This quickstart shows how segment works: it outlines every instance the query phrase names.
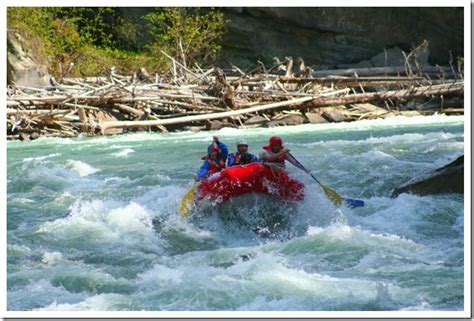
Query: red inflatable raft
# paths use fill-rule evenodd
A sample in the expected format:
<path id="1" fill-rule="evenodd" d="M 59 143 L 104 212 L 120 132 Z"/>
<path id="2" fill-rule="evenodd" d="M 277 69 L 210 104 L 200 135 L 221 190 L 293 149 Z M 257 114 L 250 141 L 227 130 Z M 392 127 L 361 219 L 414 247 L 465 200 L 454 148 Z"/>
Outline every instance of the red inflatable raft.
<path id="1" fill-rule="evenodd" d="M 304 184 L 296 180 L 289 177 L 285 170 L 280 169 L 260 163 L 253 163 L 247 165 L 235 166 L 227 168 L 222 171 L 211 176 L 201 182 L 198 187 L 196 200 L 208 199 L 214 203 L 222 203 L 234 197 L 249 193 L 261 193 L 275 196 L 282 200 L 289 201 L 300 201 L 304 199 Z"/>

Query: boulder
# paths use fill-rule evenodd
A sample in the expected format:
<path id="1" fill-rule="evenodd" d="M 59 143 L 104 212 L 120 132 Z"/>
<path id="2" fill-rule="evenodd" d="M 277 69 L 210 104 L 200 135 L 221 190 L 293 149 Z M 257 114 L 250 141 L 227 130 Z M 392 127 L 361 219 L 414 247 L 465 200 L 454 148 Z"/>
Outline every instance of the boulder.
<path id="1" fill-rule="evenodd" d="M 31 87 L 41 87 L 48 86 L 51 76 L 48 71 L 46 66 L 37 63 L 25 47 L 25 42 L 19 33 L 9 32 L 7 42 L 7 83 Z"/>
<path id="2" fill-rule="evenodd" d="M 420 195 L 440 194 L 449 193 L 464 193 L 464 154 L 452 162 L 432 172 L 427 173 L 419 177 L 417 177 L 394 189 L 391 194 L 391 197 L 396 197 L 402 193 L 412 193 Z"/>
<path id="3" fill-rule="evenodd" d="M 400 115 L 408 117 L 411 117 L 423 115 L 418 111 L 412 110 L 414 111 L 399 111 Z"/>
<path id="4" fill-rule="evenodd" d="M 381 112 L 386 112 L 386 109 L 384 108 L 379 107 L 373 104 L 367 103 L 358 103 L 356 104 L 351 104 L 351 106 L 354 110 L 355 109 L 360 112 L 378 112 L 383 113 Z"/>
<path id="5" fill-rule="evenodd" d="M 23 141 L 28 140 L 30 140 L 30 135 L 27 133 L 23 133 L 23 132 L 19 134 L 19 140 Z"/>
<path id="6" fill-rule="evenodd" d="M 296 114 L 288 114 L 281 117 L 273 120 L 267 123 L 267 127 L 287 126 L 292 125 L 300 125 L 304 123 L 305 119 L 302 115 Z"/>
<path id="7" fill-rule="evenodd" d="M 217 120 L 213 120 L 209 122 L 208 130 L 218 130 L 226 126 L 224 124 L 222 121 Z"/>
<path id="8" fill-rule="evenodd" d="M 199 132 L 203 130 L 206 130 L 206 126 L 185 126 L 182 128 L 183 130 L 184 131 Z"/>
<path id="9" fill-rule="evenodd" d="M 210 123 L 207 125 L 207 129 L 212 130 L 219 130 L 225 127 L 237 128 L 237 126 L 232 123 L 227 122 L 225 121 L 213 120 L 208 122 Z"/>
<path id="10" fill-rule="evenodd" d="M 331 122 L 341 122 L 346 121 L 349 119 L 348 118 L 340 109 L 334 108 L 325 108 L 321 115 L 328 121 Z"/>
<path id="11" fill-rule="evenodd" d="M 261 116 L 257 115 L 255 116 L 253 116 L 245 121 L 244 124 L 247 127 L 253 128 L 254 127 L 261 127 L 267 123 L 268 121 L 267 119 Z"/>
<path id="12" fill-rule="evenodd" d="M 328 121 L 324 118 L 318 113 L 311 113 L 309 112 L 305 114 L 306 117 L 311 124 L 327 123 Z"/>
<path id="13" fill-rule="evenodd" d="M 343 68 L 372 68 L 375 66 L 370 62 L 372 61 L 367 60 L 363 60 L 356 64 L 353 64 L 347 65 Z M 340 65 L 338 65 L 338 67 L 343 67 Z"/>
<path id="14" fill-rule="evenodd" d="M 397 47 L 392 47 L 394 48 L 387 49 L 376 55 L 370 59 L 370 61 L 374 67 L 399 66 L 404 66 L 405 64 L 405 59 L 403 53 L 401 49 Z"/>

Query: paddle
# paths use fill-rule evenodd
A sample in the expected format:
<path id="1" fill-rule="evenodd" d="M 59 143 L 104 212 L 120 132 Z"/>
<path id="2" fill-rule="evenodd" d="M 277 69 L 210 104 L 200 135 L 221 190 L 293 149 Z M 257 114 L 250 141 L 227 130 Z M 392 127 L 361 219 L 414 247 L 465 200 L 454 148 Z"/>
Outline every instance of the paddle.
<path id="1" fill-rule="evenodd" d="M 340 206 L 341 205 L 343 200 L 345 201 L 346 205 L 350 207 L 351 208 L 360 207 L 364 206 L 364 201 L 355 199 L 345 198 L 341 197 L 337 192 L 328 187 L 324 185 L 299 162 L 292 154 L 288 153 L 289 156 L 299 165 L 301 169 L 307 173 L 320 185 L 324 192 L 328 197 L 336 206 Z"/>
<path id="2" fill-rule="evenodd" d="M 179 208 L 179 212 L 181 216 L 188 216 L 190 213 L 191 206 L 190 202 L 194 199 L 196 191 L 197 183 L 198 182 L 195 182 L 188 192 L 185 195 L 182 200 Z"/>

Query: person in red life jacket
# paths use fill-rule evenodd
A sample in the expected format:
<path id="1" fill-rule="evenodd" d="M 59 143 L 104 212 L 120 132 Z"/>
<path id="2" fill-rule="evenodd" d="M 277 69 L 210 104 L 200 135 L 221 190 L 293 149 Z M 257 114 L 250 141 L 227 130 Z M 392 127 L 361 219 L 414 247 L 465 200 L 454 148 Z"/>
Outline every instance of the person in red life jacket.
<path id="1" fill-rule="evenodd" d="M 218 137 L 213 137 L 214 142 L 208 147 L 207 152 L 208 152 L 207 156 L 201 157 L 204 161 L 202 165 L 198 171 L 195 180 L 197 181 L 201 180 L 211 175 L 220 171 L 225 168 L 225 161 L 228 155 L 228 151 L 227 146 L 223 143 L 219 141 Z"/>
<path id="2" fill-rule="evenodd" d="M 250 163 L 259 162 L 258 158 L 254 155 L 250 153 L 248 153 L 248 144 L 246 140 L 242 139 L 237 142 L 237 151 L 238 152 L 229 154 L 227 160 L 227 165 L 228 167 L 237 165 L 241 165 Z M 244 158 L 241 156 L 245 155 L 245 157 Z"/>
<path id="3" fill-rule="evenodd" d="M 305 169 L 300 166 L 289 154 L 289 150 L 285 149 L 283 145 L 282 139 L 278 136 L 274 136 L 269 139 L 269 145 L 263 146 L 264 151 L 260 154 L 260 158 L 263 163 L 274 165 L 285 168 L 285 161 L 289 162 L 296 167 L 305 170 Z"/>
<path id="4" fill-rule="evenodd" d="M 219 149 L 217 158 L 222 168 L 225 168 L 225 164 L 229 153 L 228 154 L 228 149 L 227 145 L 219 141 L 219 138 L 216 136 L 213 137 L 213 142 L 208 148 L 208 155 L 212 150 L 210 149 L 213 149 L 217 144 L 218 149 Z"/>

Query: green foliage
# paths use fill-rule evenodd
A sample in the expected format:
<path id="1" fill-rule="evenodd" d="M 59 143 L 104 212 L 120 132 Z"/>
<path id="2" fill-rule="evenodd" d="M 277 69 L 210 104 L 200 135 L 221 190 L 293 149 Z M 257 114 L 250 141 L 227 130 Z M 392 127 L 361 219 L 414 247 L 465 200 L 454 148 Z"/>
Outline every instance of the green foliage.
<path id="1" fill-rule="evenodd" d="M 216 59 L 221 48 L 221 42 L 226 30 L 227 21 L 222 13 L 214 9 L 188 8 L 183 7 L 179 8 L 162 8 L 156 9 L 145 16 L 149 32 L 155 41 L 148 47 L 153 54 L 157 56 L 162 56 L 161 49 L 174 57 L 179 58 L 184 63 L 190 65 L 195 62 L 201 63 L 212 62 Z"/>
<path id="2" fill-rule="evenodd" d="M 58 14 L 63 20 L 73 22 L 81 36 L 88 44 L 92 44 L 96 46 L 107 48 L 122 48 L 125 39 L 125 46 L 129 46 L 136 41 L 136 37 L 138 33 L 138 27 L 122 15 L 118 8 L 106 7 L 65 7 L 60 10 Z"/>
<path id="3" fill-rule="evenodd" d="M 72 71 L 72 76 L 87 76 L 104 74 L 114 65 L 124 72 L 128 72 L 139 67 L 144 67 L 153 72 L 165 68 L 168 62 L 159 51 L 163 50 L 175 57 L 182 58 L 181 51 L 185 56 L 188 64 L 195 62 L 211 62 L 217 57 L 227 21 L 225 21 L 222 13 L 211 9 L 187 8 L 164 8 L 156 9 L 146 16 L 146 24 L 124 17 L 122 8 L 102 7 L 7 7 L 7 23 L 9 29 L 18 30 L 28 43 L 35 57 L 48 65 L 51 73 L 55 75 L 61 75 L 61 70 L 66 70 L 70 63 L 74 62 L 75 66 Z M 144 50 L 140 48 L 138 38 L 148 32 L 153 39 L 152 44 L 148 46 Z M 180 49 L 180 42 L 183 50 Z"/>
<path id="4" fill-rule="evenodd" d="M 82 46 L 83 42 L 72 23 L 73 22 L 63 21 L 56 19 L 57 8 L 33 7 L 8 7 L 7 12 L 8 28 L 20 30 L 27 39 L 35 42 L 33 48 L 38 49 L 37 45 L 39 44 L 48 56 L 56 56 L 58 52 L 69 53 Z"/>

